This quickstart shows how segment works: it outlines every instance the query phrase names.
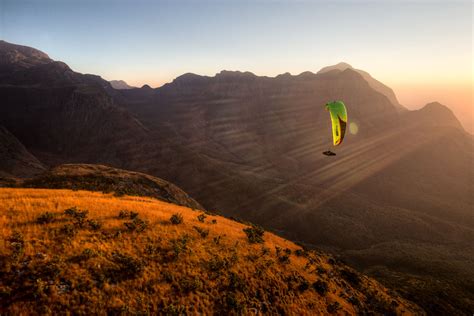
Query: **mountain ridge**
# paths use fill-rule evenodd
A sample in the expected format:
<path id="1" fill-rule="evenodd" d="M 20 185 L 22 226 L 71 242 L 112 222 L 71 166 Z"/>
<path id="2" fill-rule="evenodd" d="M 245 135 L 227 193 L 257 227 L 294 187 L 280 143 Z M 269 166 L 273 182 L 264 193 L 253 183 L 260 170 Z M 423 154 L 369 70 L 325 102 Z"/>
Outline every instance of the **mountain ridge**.
<path id="1" fill-rule="evenodd" d="M 0 97 L 8 102 L 0 108 L 0 121 L 34 154 L 49 165 L 76 162 L 99 163 L 156 175 L 181 187 L 206 208 L 221 210 L 224 215 L 242 218 L 278 232 L 285 237 L 341 254 L 345 260 L 357 262 L 358 268 L 401 290 L 406 297 L 415 297 L 418 303 L 430 313 L 463 314 L 474 306 L 473 291 L 466 282 L 472 277 L 474 255 L 467 246 L 472 240 L 474 221 L 471 210 L 473 193 L 471 183 L 473 171 L 465 167 L 472 164 L 472 139 L 449 115 L 445 121 L 443 107 L 432 105 L 421 111 L 398 111 L 387 96 L 373 88 L 361 74 L 352 69 L 334 70 L 318 74 L 307 72 L 296 76 L 284 75 L 273 78 L 226 72 L 219 77 L 189 75 L 156 89 L 151 88 L 123 90 L 109 89 L 96 77 L 82 77 L 85 81 L 71 84 L 68 80 L 54 89 L 42 86 L 43 96 L 30 86 L 0 87 Z M 321 154 L 331 145 L 330 120 L 324 106 L 328 100 L 344 100 L 349 110 L 349 129 L 343 145 L 337 148 L 337 156 L 330 160 Z M 459 260 L 451 266 L 452 271 L 437 269 L 437 265 L 454 253 Z M 376 261 L 364 260 L 363 250 L 371 252 Z M 34 139 L 41 131 L 47 131 L 48 138 Z M 397 245 L 393 253 L 387 252 L 385 245 Z M 39 79 L 52 80 L 46 70 Z M 87 102 L 70 91 L 88 96 Z M 449 296 L 443 295 L 444 288 L 453 289 Z M 57 99 L 68 107 L 56 107 Z M 47 124 L 54 117 L 54 129 Z M 91 120 L 108 124 L 90 124 Z M 429 289 L 430 295 L 419 295 Z M 55 114 L 64 110 L 64 117 Z"/>

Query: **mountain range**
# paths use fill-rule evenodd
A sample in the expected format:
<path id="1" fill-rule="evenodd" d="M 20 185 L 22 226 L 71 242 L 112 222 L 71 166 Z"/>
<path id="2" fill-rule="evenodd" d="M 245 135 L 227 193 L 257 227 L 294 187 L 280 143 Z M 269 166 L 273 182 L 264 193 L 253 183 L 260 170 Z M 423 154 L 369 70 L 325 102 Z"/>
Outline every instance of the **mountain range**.
<path id="1" fill-rule="evenodd" d="M 223 71 L 211 77 L 187 73 L 156 89 L 149 88 L 115 89 L 112 84 L 97 76 L 76 73 L 63 63 L 52 60 L 39 50 L 0 41 L 0 131 L 1 183 L 7 183 L 13 177 L 30 177 L 52 167 L 67 163 L 95 163 L 142 172 L 165 179 L 177 185 L 208 210 L 218 210 L 224 215 L 256 223 L 294 241 L 331 252 L 394 289 L 432 314 L 470 314 L 474 308 L 474 250 L 473 137 L 464 130 L 450 109 L 440 103 L 431 103 L 416 111 L 410 111 L 400 105 L 391 89 L 368 74 L 343 63 L 324 68 L 317 73 L 305 72 L 294 76 L 288 73 L 273 77 L 260 77 L 249 72 Z M 344 100 L 348 108 L 350 126 L 344 144 L 336 149 L 337 157 L 327 157 L 320 154 L 331 146 L 329 114 L 323 109 L 328 100 Z"/>

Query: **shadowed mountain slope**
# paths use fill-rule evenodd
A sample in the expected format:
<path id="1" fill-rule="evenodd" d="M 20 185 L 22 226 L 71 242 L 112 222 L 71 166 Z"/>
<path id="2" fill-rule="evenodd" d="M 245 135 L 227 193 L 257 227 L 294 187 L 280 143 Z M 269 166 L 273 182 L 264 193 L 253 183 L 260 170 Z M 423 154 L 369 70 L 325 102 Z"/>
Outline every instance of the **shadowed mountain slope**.
<path id="1" fill-rule="evenodd" d="M 45 167 L 19 142 L 17 138 L 10 133 L 7 129 L 0 125 L 0 177 L 5 176 L 10 176 L 14 175 L 21 176 L 30 176 L 44 171 Z"/>
<path id="2" fill-rule="evenodd" d="M 0 121 L 40 160 L 52 165 L 68 162 L 95 162 L 148 173 L 175 183 L 208 209 L 219 209 L 225 214 L 258 223 L 289 238 L 338 253 L 388 284 L 404 290 L 404 296 L 413 297 L 431 314 L 469 314 L 474 305 L 472 248 L 474 223 L 472 182 L 473 138 L 464 131 L 450 111 L 441 104 L 430 104 L 418 111 L 400 111 L 388 91 L 378 88 L 361 72 L 351 68 L 326 70 L 316 74 L 308 72 L 295 76 L 284 74 L 274 78 L 260 77 L 248 72 L 223 71 L 213 77 L 186 74 L 157 89 L 147 87 L 117 91 L 99 77 L 66 73 L 63 85 L 45 86 L 40 82 L 57 82 L 63 75 L 52 65 L 53 77 L 42 63 L 34 71 L 30 69 L 19 76 L 10 72 L 2 74 L 0 116 Z M 323 106 L 330 100 L 343 100 L 348 107 L 349 125 L 344 143 L 335 149 L 337 157 L 325 157 L 321 153 L 331 147 L 330 118 Z"/>

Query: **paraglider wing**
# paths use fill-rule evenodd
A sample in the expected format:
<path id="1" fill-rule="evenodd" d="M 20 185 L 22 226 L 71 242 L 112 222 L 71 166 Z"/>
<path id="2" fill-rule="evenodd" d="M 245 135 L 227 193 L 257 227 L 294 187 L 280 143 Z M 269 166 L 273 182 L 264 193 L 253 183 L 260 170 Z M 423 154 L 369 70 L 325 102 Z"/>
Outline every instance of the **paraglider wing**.
<path id="1" fill-rule="evenodd" d="M 334 146 L 337 146 L 341 144 L 344 138 L 346 129 L 347 121 L 347 113 L 345 105 L 342 101 L 334 101 L 326 104 L 326 108 L 330 113 L 332 123 L 333 141 Z"/>

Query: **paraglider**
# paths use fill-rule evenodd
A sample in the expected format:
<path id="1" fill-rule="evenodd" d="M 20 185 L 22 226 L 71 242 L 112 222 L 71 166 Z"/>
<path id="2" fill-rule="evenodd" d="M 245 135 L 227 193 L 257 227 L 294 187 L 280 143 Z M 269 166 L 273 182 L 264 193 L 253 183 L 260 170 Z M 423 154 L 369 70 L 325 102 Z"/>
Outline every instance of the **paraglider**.
<path id="1" fill-rule="evenodd" d="M 335 147 L 341 144 L 344 138 L 346 129 L 347 121 L 347 111 L 345 106 L 342 101 L 334 101 L 326 104 L 326 110 L 329 111 L 332 124 L 333 144 Z M 322 153 L 325 155 L 330 156 L 335 156 L 336 154 L 329 150 Z"/>

